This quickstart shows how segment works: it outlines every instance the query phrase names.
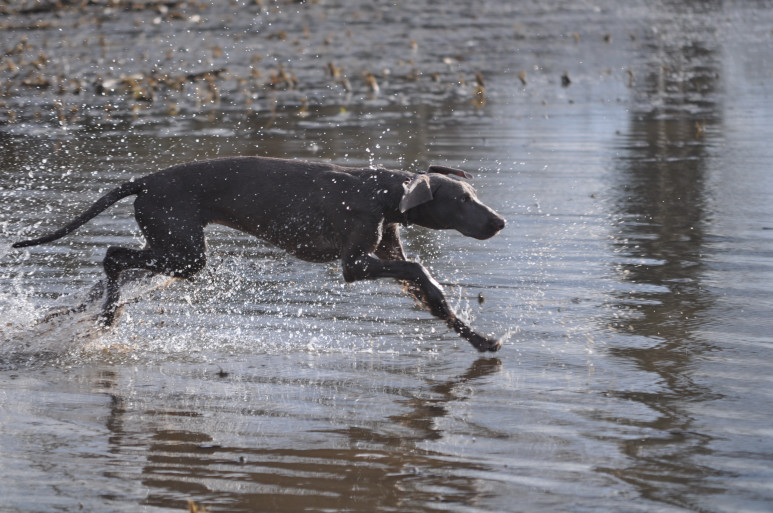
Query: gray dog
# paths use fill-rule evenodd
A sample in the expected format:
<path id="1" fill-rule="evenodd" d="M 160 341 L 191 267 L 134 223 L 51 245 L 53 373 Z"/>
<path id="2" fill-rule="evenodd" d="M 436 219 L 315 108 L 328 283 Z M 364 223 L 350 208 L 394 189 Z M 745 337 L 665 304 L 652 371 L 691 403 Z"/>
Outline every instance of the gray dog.
<path id="1" fill-rule="evenodd" d="M 347 168 L 329 164 L 255 157 L 233 157 L 181 164 L 124 184 L 105 195 L 70 223 L 49 235 L 15 243 L 12 247 L 19 248 L 46 243 L 67 235 L 124 197 L 135 195 L 135 217 L 146 240 L 146 247 L 140 250 L 114 246 L 108 247 L 103 263 L 106 274 L 105 301 L 99 321 L 107 327 L 113 323 L 119 299 L 120 275 L 124 270 L 139 269 L 180 278 L 191 278 L 205 266 L 204 227 L 210 223 L 218 223 L 259 237 L 306 261 L 325 262 L 341 259 L 344 279 L 348 282 L 367 279 L 392 278 L 399 280 L 411 295 L 481 352 L 499 350 L 501 342 L 478 334 L 456 316 L 445 300 L 441 287 L 422 265 L 406 260 L 399 236 L 399 224 L 414 224 L 433 229 L 455 229 L 464 235 L 478 239 L 488 239 L 504 228 L 506 220 L 478 200 L 472 186 L 446 175 L 470 178 L 464 171 L 431 165 L 428 173 L 415 174 L 403 171 Z"/>

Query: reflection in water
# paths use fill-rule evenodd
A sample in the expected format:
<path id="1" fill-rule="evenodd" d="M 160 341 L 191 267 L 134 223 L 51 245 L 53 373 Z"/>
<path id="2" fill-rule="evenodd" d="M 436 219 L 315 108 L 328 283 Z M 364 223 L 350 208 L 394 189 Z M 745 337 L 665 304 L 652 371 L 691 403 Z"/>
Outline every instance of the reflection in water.
<path id="1" fill-rule="evenodd" d="M 0 16 L 5 42 L 0 49 L 0 69 L 8 71 L 0 108 L 0 346 L 0 509 L 14 513 L 33 511 L 186 511 L 189 498 L 213 511 L 347 510 L 352 511 L 767 511 L 772 500 L 770 308 L 771 243 L 770 98 L 772 10 L 758 2 L 587 2 L 419 2 L 358 6 L 339 0 L 299 3 L 290 0 L 247 5 L 233 23 L 222 22 L 237 2 L 196 4 L 210 14 L 202 24 L 160 17 L 156 1 L 139 12 L 98 2 L 59 2 L 67 12 L 31 29 L 37 14 Z M 113 340 L 135 351 L 77 351 L 85 345 L 67 334 L 49 342 L 26 330 L 47 307 L 70 305 L 104 274 L 100 264 L 106 244 L 142 245 L 128 204 L 117 206 L 67 239 L 33 252 L 10 251 L 9 242 L 88 206 L 104 188 L 173 163 L 230 154 L 270 155 L 420 170 L 431 162 L 460 166 L 476 174 L 475 187 L 513 222 L 501 236 L 478 245 L 453 234 L 406 230 L 409 251 L 447 280 L 460 307 L 498 331 L 518 330 L 500 355 L 506 366 L 479 360 L 440 329 L 429 336 L 424 315 L 392 283 L 343 286 L 339 269 L 307 266 L 231 232 L 211 230 L 211 274 L 194 284 L 181 283 L 131 306 Z M 123 44 L 98 45 L 91 31 L 127 35 L 150 56 L 115 66 L 112 78 L 147 72 L 160 55 L 162 73 L 210 55 L 229 69 L 219 77 L 221 104 L 196 106 L 195 90 L 179 91 L 179 114 L 168 113 L 169 97 L 141 103 L 123 94 L 59 93 L 58 77 L 67 66 L 89 86 L 102 66 L 126 57 Z M 290 62 L 302 88 L 278 92 L 261 87 L 279 62 Z M 345 69 L 356 90 L 350 99 L 325 76 L 328 61 Z M 52 78 L 50 88 L 12 88 L 30 76 L 9 71 L 24 60 L 28 70 Z M 479 109 L 470 103 L 476 70 L 485 77 L 487 104 Z M 380 97 L 364 97 L 361 70 L 379 73 Z M 79 111 L 61 127 L 51 103 Z M 237 81 L 253 67 L 263 75 L 242 88 Z M 268 38 L 285 28 L 289 39 Z M 269 33 L 252 30 L 259 19 Z M 5 333 L 21 335 L 9 346 Z M 566 69 L 572 84 L 560 87 Z M 147 27 L 160 37 L 142 38 Z M 332 45 L 315 44 L 332 34 Z M 7 121 L 13 109 L 21 123 Z"/>
<path id="2" fill-rule="evenodd" d="M 647 418 L 611 419 L 639 429 L 646 436 L 620 442 L 623 453 L 630 458 L 630 467 L 605 470 L 638 487 L 644 497 L 684 506 L 690 505 L 690 495 L 716 492 L 703 479 L 713 472 L 696 461 L 706 451 L 711 437 L 690 430 L 694 422 L 685 406 L 714 398 L 711 391 L 695 383 L 690 376 L 694 359 L 712 349 L 694 333 L 699 315 L 711 306 L 714 300 L 701 284 L 702 264 L 709 212 L 706 170 L 707 146 L 711 140 L 703 127 L 721 124 L 716 97 L 717 65 L 715 51 L 705 39 L 685 40 L 679 35 L 679 17 L 674 27 L 662 27 L 651 47 L 653 59 L 647 76 L 637 84 L 638 93 L 652 100 L 631 110 L 629 139 L 618 167 L 619 177 L 615 191 L 616 215 L 620 220 L 618 232 L 614 235 L 615 269 L 619 280 L 631 286 L 616 293 L 613 302 L 617 314 L 611 324 L 632 342 L 622 346 L 620 338 L 609 354 L 630 362 L 649 380 L 630 390 L 617 390 L 616 396 L 644 405 L 653 414 Z M 689 19 L 689 8 L 682 22 Z"/>
<path id="3" fill-rule="evenodd" d="M 472 504 L 479 495 L 475 480 L 462 478 L 466 473 L 485 470 L 480 464 L 459 460 L 421 448 L 422 441 L 441 439 L 443 433 L 436 421 L 447 414 L 447 404 L 466 399 L 459 390 L 499 371 L 502 365 L 498 359 L 479 359 L 463 374 L 447 381 L 431 384 L 428 389 L 413 391 L 393 389 L 399 408 L 409 407 L 407 412 L 343 429 L 321 429 L 316 433 L 295 432 L 296 445 L 269 446 L 272 442 L 253 433 L 249 439 L 255 446 L 221 444 L 197 428 L 193 421 L 220 423 L 215 419 L 207 419 L 213 413 L 191 409 L 172 411 L 138 411 L 123 398 L 111 394 L 111 407 L 107 422 L 111 452 L 119 457 L 139 452 L 144 456 L 141 481 L 149 491 L 144 503 L 149 506 L 184 508 L 187 500 L 193 497 L 212 511 L 245 511 L 366 510 L 410 507 L 414 511 L 435 511 L 431 504 L 437 501 L 451 501 L 457 504 Z M 256 409 L 246 422 L 259 422 L 282 414 L 278 411 Z M 310 435 L 320 435 L 320 443 L 303 442 Z M 132 433 L 138 427 L 129 425 L 139 417 L 142 434 Z M 289 420 L 288 424 L 304 425 L 302 419 Z M 224 414 L 222 404 L 216 407 L 219 413 Z M 303 386 L 303 378 L 292 386 Z M 339 388 L 343 383 L 328 385 Z M 231 404 L 241 409 L 243 405 Z"/>

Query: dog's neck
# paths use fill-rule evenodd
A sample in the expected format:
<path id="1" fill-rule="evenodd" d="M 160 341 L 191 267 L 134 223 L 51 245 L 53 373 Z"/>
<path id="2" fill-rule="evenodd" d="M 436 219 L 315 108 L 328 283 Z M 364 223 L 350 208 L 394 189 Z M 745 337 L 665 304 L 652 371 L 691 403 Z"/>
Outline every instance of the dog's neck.
<path id="1" fill-rule="evenodd" d="M 399 206 L 401 200 L 405 192 L 404 184 L 414 175 L 410 172 L 390 170 L 381 168 L 374 170 L 369 170 L 372 175 L 363 179 L 363 183 L 372 183 L 371 195 L 375 204 L 380 206 L 380 211 L 387 223 L 397 223 L 406 226 L 412 224 L 409 215 L 410 211 L 404 213 L 400 211 Z"/>

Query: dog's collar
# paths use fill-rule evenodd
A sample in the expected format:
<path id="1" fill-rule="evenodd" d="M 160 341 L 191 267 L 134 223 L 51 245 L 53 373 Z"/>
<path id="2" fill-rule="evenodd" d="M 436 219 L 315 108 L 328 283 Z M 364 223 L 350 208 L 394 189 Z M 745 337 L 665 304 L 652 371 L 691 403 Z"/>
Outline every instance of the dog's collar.
<path id="1" fill-rule="evenodd" d="M 409 213 L 410 213 L 412 209 L 410 209 L 405 212 L 401 213 L 400 213 L 398 209 L 398 215 L 400 218 L 399 223 L 404 227 L 409 227 L 413 224 L 414 224 L 409 218 Z"/>

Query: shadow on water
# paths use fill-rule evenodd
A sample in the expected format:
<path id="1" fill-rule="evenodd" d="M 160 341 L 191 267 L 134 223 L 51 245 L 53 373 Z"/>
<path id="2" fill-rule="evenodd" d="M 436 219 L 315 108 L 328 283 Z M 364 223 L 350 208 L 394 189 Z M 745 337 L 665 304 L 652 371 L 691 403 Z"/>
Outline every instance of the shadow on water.
<path id="1" fill-rule="evenodd" d="M 711 216 L 707 171 L 712 135 L 706 128 L 722 126 L 717 94 L 720 57 L 710 38 L 683 39 L 679 25 L 691 19 L 690 15 L 695 9 L 721 10 L 715 2 L 674 3 L 668 7 L 675 19 L 658 27 L 658 37 L 648 42 L 652 57 L 647 75 L 636 86 L 638 95 L 650 101 L 637 103 L 630 111 L 630 124 L 618 164 L 613 203 L 618 224 L 613 234 L 614 272 L 623 286 L 611 300 L 615 317 L 608 321 L 621 336 L 608 353 L 633 365 L 651 385 L 613 392 L 617 397 L 643 405 L 651 414 L 609 419 L 638 429 L 644 436 L 621 442 L 621 450 L 630 459 L 627 467 L 605 470 L 622 480 L 635 485 L 646 498 L 690 508 L 691 497 L 723 491 L 705 480 L 716 472 L 698 462 L 701 455 L 711 454 L 707 447 L 713 438 L 693 428 L 694 420 L 687 408 L 690 404 L 717 399 L 718 395 L 690 378 L 696 360 L 715 349 L 694 332 L 701 316 L 716 301 L 702 284 L 703 260 L 708 236 L 706 232 Z M 711 33 L 713 28 L 708 25 L 703 33 Z"/>
<path id="2" fill-rule="evenodd" d="M 471 505 L 484 494 L 474 480 L 462 477 L 467 473 L 486 470 L 485 466 L 421 448 L 424 441 L 442 438 L 444 434 L 436 422 L 446 415 L 448 403 L 466 400 L 466 393 L 460 393 L 460 387 L 476 389 L 477 382 L 500 371 L 502 365 L 497 358 L 475 360 L 463 374 L 441 382 L 429 382 L 428 386 L 412 392 L 394 388 L 395 405 L 405 413 L 382 418 L 374 417 L 365 424 L 330 430 L 322 429 L 300 436 L 319 435 L 319 442 L 310 444 L 301 440 L 275 448 L 276 441 L 267 436 L 265 447 L 222 443 L 193 427 L 214 413 L 226 417 L 225 422 L 238 413 L 239 418 L 234 430 L 242 423 L 259 423 L 279 415 L 270 409 L 232 404 L 238 411 L 223 410 L 223 405 L 210 405 L 213 409 L 144 410 L 128 398 L 112 393 L 106 424 L 111 453 L 124 457 L 139 450 L 146 456 L 139 478 L 148 491 L 143 504 L 156 507 L 184 508 L 188 498 L 195 497 L 213 511 L 274 511 L 399 509 L 408 507 L 413 511 L 436 511 L 438 500 Z M 204 386 L 213 387 L 211 380 L 233 382 L 232 391 L 238 391 L 241 383 L 259 383 L 277 390 L 288 383 L 275 376 L 267 379 L 257 376 L 221 374 L 202 376 Z M 294 386 L 342 387 L 343 383 L 307 383 L 300 377 L 290 380 Z M 109 371 L 101 376 L 101 387 L 109 389 L 115 386 L 116 375 Z M 252 445 L 262 439 L 253 435 L 245 442 Z"/>

